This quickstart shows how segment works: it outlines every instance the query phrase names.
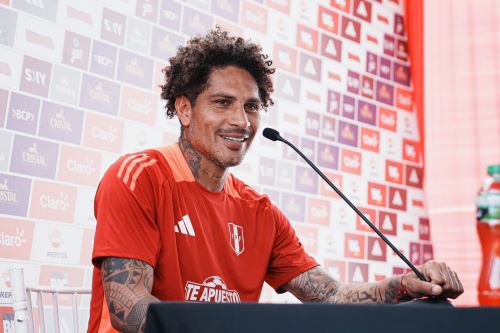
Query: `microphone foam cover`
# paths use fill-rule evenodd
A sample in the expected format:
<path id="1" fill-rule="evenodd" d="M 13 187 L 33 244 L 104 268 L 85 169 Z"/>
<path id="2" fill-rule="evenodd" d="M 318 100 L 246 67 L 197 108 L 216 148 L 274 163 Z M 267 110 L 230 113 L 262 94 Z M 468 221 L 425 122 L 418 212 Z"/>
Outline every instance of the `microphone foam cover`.
<path id="1" fill-rule="evenodd" d="M 277 141 L 280 137 L 280 136 L 279 132 L 274 129 L 270 128 L 265 128 L 262 133 L 264 137 L 265 137 L 270 140 L 275 141 Z"/>

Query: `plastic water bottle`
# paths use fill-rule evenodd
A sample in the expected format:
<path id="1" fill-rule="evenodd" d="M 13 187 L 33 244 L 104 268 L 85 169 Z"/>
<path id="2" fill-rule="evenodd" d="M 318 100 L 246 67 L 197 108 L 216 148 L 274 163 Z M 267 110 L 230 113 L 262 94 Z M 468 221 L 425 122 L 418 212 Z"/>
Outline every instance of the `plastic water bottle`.
<path id="1" fill-rule="evenodd" d="M 488 168 L 488 176 L 484 182 L 477 196 L 477 229 L 481 243 L 482 253 L 482 265 L 480 277 L 478 285 L 478 296 L 479 304 L 485 306 L 500 306 L 500 165 L 490 165 Z"/>

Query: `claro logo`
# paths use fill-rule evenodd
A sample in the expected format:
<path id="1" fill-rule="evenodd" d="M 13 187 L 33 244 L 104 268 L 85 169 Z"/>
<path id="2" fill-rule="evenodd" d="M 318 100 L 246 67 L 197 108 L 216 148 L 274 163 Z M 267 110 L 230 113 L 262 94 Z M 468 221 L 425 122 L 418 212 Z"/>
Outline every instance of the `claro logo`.
<path id="1" fill-rule="evenodd" d="M 20 248 L 25 242 L 26 244 L 26 239 L 24 238 L 25 232 L 25 230 L 18 227 L 16 227 L 15 232 L 15 234 L 11 234 L 7 232 L 2 231 L 1 233 L 0 231 L 0 245 L 5 247 L 14 248 Z"/>

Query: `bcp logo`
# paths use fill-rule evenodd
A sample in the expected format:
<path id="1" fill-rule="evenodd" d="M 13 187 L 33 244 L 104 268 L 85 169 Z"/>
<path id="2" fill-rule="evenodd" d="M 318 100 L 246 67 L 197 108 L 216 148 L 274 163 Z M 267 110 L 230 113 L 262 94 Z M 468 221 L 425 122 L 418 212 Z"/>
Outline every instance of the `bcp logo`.
<path id="1" fill-rule="evenodd" d="M 319 27 L 328 31 L 335 34 L 338 34 L 339 22 L 339 15 L 335 12 L 329 9 L 319 5 L 317 21 L 318 23 L 318 27 Z"/>
<path id="2" fill-rule="evenodd" d="M 296 73 L 297 63 L 297 50 L 275 42 L 274 47 L 274 56 L 273 58 L 277 67 L 284 70 L 294 73 Z"/>
<path id="3" fill-rule="evenodd" d="M 313 52 L 317 52 L 318 46 L 318 32 L 311 28 L 305 26 L 301 24 L 297 24 L 296 42 L 296 46 L 307 50 Z"/>
<path id="4" fill-rule="evenodd" d="M 376 225 L 377 223 L 376 217 L 377 217 L 376 211 L 373 209 L 364 207 L 360 207 L 359 209 L 363 214 L 372 224 Z M 361 231 L 369 232 L 373 232 L 373 231 L 369 225 L 362 219 L 358 216 L 356 214 L 356 230 Z"/>
<path id="5" fill-rule="evenodd" d="M 368 182 L 368 204 L 378 206 L 385 207 L 387 202 L 386 201 L 386 188 L 384 185 L 371 182 Z"/>
<path id="6" fill-rule="evenodd" d="M 399 184 L 402 184 L 404 179 L 403 174 L 403 164 L 395 161 L 387 160 L 386 159 L 385 177 L 386 181 Z"/>
<path id="7" fill-rule="evenodd" d="M 344 255 L 349 258 L 364 259 L 365 255 L 365 236 L 359 234 L 347 233 L 345 234 L 344 251 Z"/>

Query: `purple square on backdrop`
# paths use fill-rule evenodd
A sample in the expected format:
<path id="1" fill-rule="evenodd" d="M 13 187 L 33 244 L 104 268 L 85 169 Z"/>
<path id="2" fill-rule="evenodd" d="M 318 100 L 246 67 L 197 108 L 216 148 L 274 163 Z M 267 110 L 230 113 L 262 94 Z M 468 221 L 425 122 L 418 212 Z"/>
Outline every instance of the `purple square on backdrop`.
<path id="1" fill-rule="evenodd" d="M 358 146 L 358 127 L 357 125 L 342 121 L 339 121 L 339 142 L 348 145 L 356 147 Z"/>
<path id="2" fill-rule="evenodd" d="M 119 45 L 124 45 L 124 40 L 126 24 L 126 16 L 117 12 L 111 10 L 105 7 L 102 14 L 101 31 L 101 38 L 103 39 Z"/>
<path id="3" fill-rule="evenodd" d="M 136 7 L 136 16 L 137 16 L 155 23 L 157 22 L 158 8 L 158 1 L 160 0 L 137 0 Z"/>
<path id="4" fill-rule="evenodd" d="M 410 70 L 409 66 L 408 66 L 394 62 L 393 64 L 394 68 L 394 81 L 401 84 L 408 86 L 410 86 Z"/>
<path id="5" fill-rule="evenodd" d="M 0 173 L 0 214 L 20 216 L 26 216 L 28 206 L 31 187 L 31 180 L 29 179 Z"/>
<path id="6" fill-rule="evenodd" d="M 176 54 L 177 48 L 185 43 L 185 38 L 179 35 L 160 28 L 154 27 L 153 30 L 151 49 L 151 55 L 161 59 L 165 61 Z"/>
<path id="7" fill-rule="evenodd" d="M 38 134 L 41 136 L 61 141 L 64 141 L 76 144 L 80 143 L 83 121 L 83 112 L 80 110 L 49 102 L 43 102 L 40 120 L 40 125 Z"/>
<path id="8" fill-rule="evenodd" d="M 117 79 L 146 89 L 150 89 L 153 81 L 153 70 L 154 64 L 153 60 L 124 50 L 120 50 L 119 57 L 117 75 Z"/>
<path id="9" fill-rule="evenodd" d="M 392 85 L 385 83 L 381 81 L 377 81 L 376 84 L 376 99 L 377 101 L 391 105 L 393 105 L 394 97 L 394 88 Z"/>
<path id="10" fill-rule="evenodd" d="M 239 7 L 240 1 L 215 0 L 212 0 L 212 4 L 211 9 L 212 13 L 218 15 L 234 22 L 238 22 Z"/>
<path id="11" fill-rule="evenodd" d="M 12 92 L 8 110 L 7 123 L 7 128 L 31 134 L 35 134 L 38 122 L 40 101 L 39 99 Z"/>
<path id="12" fill-rule="evenodd" d="M 96 40 L 93 40 L 93 48 L 92 52 L 91 61 L 90 71 L 98 74 L 112 78 L 115 72 L 117 51 L 116 47 L 110 45 Z"/>
<path id="13" fill-rule="evenodd" d="M 388 59 L 383 57 L 380 57 L 380 76 L 383 78 L 388 80 L 392 80 L 392 64 L 391 60 Z"/>
<path id="14" fill-rule="evenodd" d="M 305 167 L 297 165 L 296 168 L 296 179 L 295 190 L 297 191 L 309 193 L 313 194 L 317 194 L 318 190 L 318 176 L 309 166 Z"/>
<path id="15" fill-rule="evenodd" d="M 336 135 L 335 137 L 336 131 L 336 119 L 332 117 L 323 116 L 322 119 L 321 132 L 321 136 L 325 139 L 332 141 L 336 141 Z"/>
<path id="16" fill-rule="evenodd" d="M 80 102 L 80 106 L 108 114 L 116 115 L 118 111 L 120 88 L 119 84 L 109 81 L 85 74 L 83 75 Z"/>
<path id="17" fill-rule="evenodd" d="M 393 36 L 386 34 L 384 34 L 383 46 L 384 54 L 394 57 L 395 45 L 395 39 Z"/>
<path id="18" fill-rule="evenodd" d="M 0 127 L 4 127 L 5 116 L 7 107 L 8 93 L 8 91 L 1 89 L 0 90 Z"/>
<path id="19" fill-rule="evenodd" d="M 327 112 L 330 113 L 334 114 L 339 115 L 340 111 L 341 102 L 341 98 L 340 93 L 334 91 L 328 90 L 327 101 Z"/>
<path id="20" fill-rule="evenodd" d="M 305 156 L 309 159 L 314 162 L 315 160 L 315 141 L 305 138 L 301 138 L 301 149 Z M 303 163 L 307 163 L 304 159 L 300 158 L 299 160 Z"/>
<path id="21" fill-rule="evenodd" d="M 366 72 L 367 72 L 373 75 L 378 75 L 378 56 L 370 52 L 367 52 L 366 65 Z"/>
<path id="22" fill-rule="evenodd" d="M 28 175 L 54 179 L 57 163 L 59 145 L 51 142 L 36 139 L 19 135 L 15 135 L 14 140 L 11 159 L 10 171 L 16 172 Z"/>
<path id="23" fill-rule="evenodd" d="M 377 117 L 376 116 L 376 105 L 366 102 L 359 100 L 358 101 L 358 121 L 359 121 L 375 126 Z"/>
<path id="24" fill-rule="evenodd" d="M 22 73 L 23 73 L 20 84 L 20 90 L 44 97 L 48 96 L 51 72 L 52 65 L 50 63 L 34 58 L 25 55 L 24 57 Z"/>
<path id="25" fill-rule="evenodd" d="M 355 115 L 355 108 L 356 104 L 354 98 L 350 96 L 345 95 L 343 96 L 342 111 L 342 116 L 350 119 L 354 119 Z"/>
<path id="26" fill-rule="evenodd" d="M 275 181 L 276 177 L 276 162 L 274 159 L 270 159 L 265 157 L 261 157 L 260 159 L 259 166 L 259 184 L 264 185 L 274 186 Z"/>
<path id="27" fill-rule="evenodd" d="M 88 66 L 90 47 L 90 38 L 74 33 L 70 31 L 66 31 L 64 45 L 62 63 L 79 68 L 87 71 Z"/>
<path id="28" fill-rule="evenodd" d="M 183 33 L 189 36 L 204 35 L 212 28 L 213 24 L 213 17 L 202 12 L 188 7 L 184 7 L 182 30 Z"/>
<path id="29" fill-rule="evenodd" d="M 181 10 L 182 6 L 178 2 L 171 0 L 162 0 L 161 5 L 160 12 L 160 16 L 159 23 L 163 26 L 171 29 L 179 32 L 181 14 Z"/>
<path id="30" fill-rule="evenodd" d="M 321 59 L 314 57 L 308 55 L 300 51 L 299 70 L 299 74 L 304 77 L 314 80 L 319 81 L 321 80 L 321 69 L 322 63 Z"/>
<path id="31" fill-rule="evenodd" d="M 338 160 L 339 148 L 336 146 L 322 143 L 318 143 L 318 156 L 317 161 L 319 166 L 337 170 L 338 168 Z"/>
<path id="32" fill-rule="evenodd" d="M 305 198 L 304 196 L 287 193 L 283 192 L 281 198 L 281 208 L 289 220 L 303 222 L 305 221 Z"/>
<path id="33" fill-rule="evenodd" d="M 354 94 L 359 94 L 360 86 L 360 78 L 359 73 L 350 70 L 348 71 L 347 82 L 347 91 Z"/>
<path id="34" fill-rule="evenodd" d="M 320 120 L 320 116 L 319 113 L 308 111 L 307 110 L 306 117 L 306 134 L 311 136 L 318 137 L 319 135 Z"/>

